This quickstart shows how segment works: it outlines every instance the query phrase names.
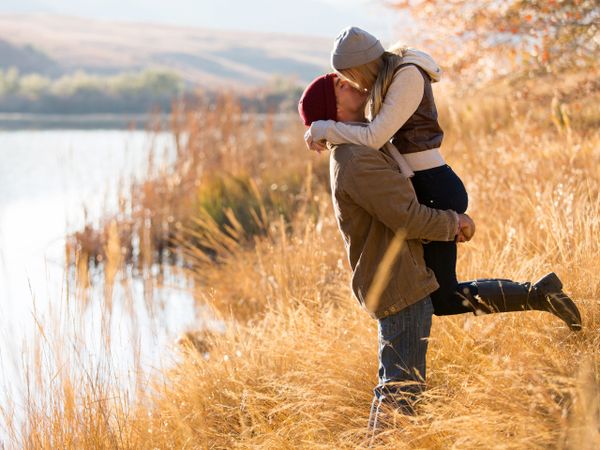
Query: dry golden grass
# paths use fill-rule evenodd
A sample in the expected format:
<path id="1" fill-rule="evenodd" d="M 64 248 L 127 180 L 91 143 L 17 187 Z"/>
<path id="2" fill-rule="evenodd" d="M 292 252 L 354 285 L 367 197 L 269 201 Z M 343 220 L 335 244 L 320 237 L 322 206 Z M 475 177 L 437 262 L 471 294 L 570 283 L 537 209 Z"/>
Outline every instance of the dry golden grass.
<path id="1" fill-rule="evenodd" d="M 227 326 L 224 334 L 205 330 L 190 333 L 180 342 L 180 362 L 156 378 L 149 389 L 139 389 L 130 403 L 122 390 L 60 372 L 43 399 L 30 404 L 24 430 L 13 430 L 13 445 L 34 448 L 358 448 L 369 445 L 366 426 L 377 369 L 375 324 L 350 297 L 348 265 L 331 209 L 327 183 L 312 181 L 310 166 L 322 172 L 327 162 L 304 152 L 298 128 L 292 128 L 289 142 L 277 151 L 285 156 L 278 164 L 288 161 L 307 183 L 299 183 L 295 195 L 301 197 L 284 220 L 270 209 L 256 216 L 263 229 L 250 246 L 232 217 L 225 230 L 208 215 L 198 213 L 193 226 L 188 228 L 189 242 L 206 243 L 205 252 L 179 239 L 197 282 L 196 298 Z M 583 312 L 584 330 L 576 335 L 552 315 L 538 312 L 434 318 L 428 361 L 428 389 L 416 417 L 391 416 L 392 425 L 373 442 L 375 448 L 561 448 L 588 449 L 600 447 L 600 276 L 600 134 L 597 128 L 578 127 L 576 113 L 567 120 L 568 107 L 557 117 L 550 102 L 523 103 L 515 98 L 486 97 L 453 99 L 447 96 L 440 103 L 447 136 L 443 153 L 466 184 L 471 200 L 469 211 L 479 226 L 473 242 L 460 246 L 458 272 L 461 279 L 496 276 L 528 281 L 552 269 L 557 272 Z M 263 146 L 242 151 L 254 164 L 263 160 Z M 226 165 L 236 148 L 235 143 L 222 155 Z M 266 202 L 253 193 L 259 213 Z M 250 176 L 260 182 L 260 170 Z"/>

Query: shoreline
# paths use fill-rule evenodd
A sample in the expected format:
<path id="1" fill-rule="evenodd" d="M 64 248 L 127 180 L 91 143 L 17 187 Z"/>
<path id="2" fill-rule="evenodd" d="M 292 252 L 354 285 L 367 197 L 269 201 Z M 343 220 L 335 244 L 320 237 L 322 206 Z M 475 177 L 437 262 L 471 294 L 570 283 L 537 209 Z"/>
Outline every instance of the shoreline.
<path id="1" fill-rule="evenodd" d="M 155 130 L 158 124 L 160 129 L 168 129 L 172 120 L 172 113 L 163 112 L 159 113 L 134 113 L 130 114 L 110 113 L 72 114 L 16 113 L 0 113 L 0 132 L 44 130 L 62 130 L 66 129 L 83 130 Z M 279 112 L 274 115 L 275 123 L 279 126 L 291 117 L 295 117 L 295 113 L 285 112 Z M 251 117 L 264 120 L 270 115 L 265 113 L 243 113 L 242 118 L 247 119 Z"/>
<path id="2" fill-rule="evenodd" d="M 39 129 L 120 129 L 124 130 L 131 129 L 145 129 L 151 124 L 159 123 L 162 125 L 167 123 L 170 117 L 170 113 L 141 113 L 133 114 L 103 113 L 81 114 L 46 114 L 24 113 L 0 113 L 0 131 L 32 130 Z"/>

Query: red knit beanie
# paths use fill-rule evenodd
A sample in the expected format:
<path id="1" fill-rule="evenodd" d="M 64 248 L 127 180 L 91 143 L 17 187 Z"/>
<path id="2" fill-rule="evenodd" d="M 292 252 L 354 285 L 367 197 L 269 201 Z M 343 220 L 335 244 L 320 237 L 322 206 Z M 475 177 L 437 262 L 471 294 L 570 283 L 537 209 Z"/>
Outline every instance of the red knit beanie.
<path id="1" fill-rule="evenodd" d="M 305 90 L 302 95 L 298 105 L 298 111 L 306 126 L 310 126 L 314 121 L 321 120 L 337 120 L 336 105 L 336 100 L 334 86 L 334 79 L 338 76 L 334 73 L 329 73 L 313 80 Z"/>

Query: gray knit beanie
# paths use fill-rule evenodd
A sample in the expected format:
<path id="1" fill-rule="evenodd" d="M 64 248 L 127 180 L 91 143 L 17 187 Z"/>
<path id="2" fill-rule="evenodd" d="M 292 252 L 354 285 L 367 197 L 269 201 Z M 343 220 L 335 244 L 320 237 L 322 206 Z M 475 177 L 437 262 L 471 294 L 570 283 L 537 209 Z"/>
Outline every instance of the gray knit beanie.
<path id="1" fill-rule="evenodd" d="M 379 40 L 367 32 L 357 27 L 347 27 L 341 31 L 335 40 L 333 49 L 331 53 L 331 65 L 333 69 L 340 70 L 363 65 L 376 59 L 384 53 L 384 49 Z"/>

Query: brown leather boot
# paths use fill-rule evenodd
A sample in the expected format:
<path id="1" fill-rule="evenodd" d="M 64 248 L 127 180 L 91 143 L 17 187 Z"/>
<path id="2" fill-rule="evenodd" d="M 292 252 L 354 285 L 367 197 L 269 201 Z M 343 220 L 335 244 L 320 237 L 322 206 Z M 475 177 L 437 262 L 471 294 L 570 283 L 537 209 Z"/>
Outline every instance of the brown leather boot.
<path id="1" fill-rule="evenodd" d="M 537 310 L 550 312 L 565 322 L 572 331 L 580 331 L 582 327 L 581 316 L 577 307 L 574 303 L 562 290 L 563 285 L 557 275 L 551 272 L 533 284 L 529 283 L 520 283 L 505 279 L 482 279 L 459 284 L 459 291 L 465 302 L 469 304 L 476 314 L 487 314 L 497 312 L 532 310 Z"/>

